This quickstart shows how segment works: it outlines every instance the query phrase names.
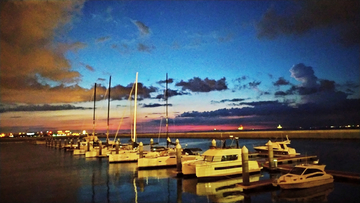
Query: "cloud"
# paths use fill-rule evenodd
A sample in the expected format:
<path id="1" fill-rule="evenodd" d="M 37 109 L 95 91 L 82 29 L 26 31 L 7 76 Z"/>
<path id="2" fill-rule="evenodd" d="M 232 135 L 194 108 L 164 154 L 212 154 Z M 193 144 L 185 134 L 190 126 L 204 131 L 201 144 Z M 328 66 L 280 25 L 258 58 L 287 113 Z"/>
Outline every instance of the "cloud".
<path id="1" fill-rule="evenodd" d="M 0 11 L 1 31 L 1 40 L 0 44 L 1 50 L 0 56 L 1 60 L 0 89 L 0 97 L 3 102 L 24 102 L 35 103 L 38 98 L 44 98 L 43 93 L 48 89 L 52 89 L 43 81 L 51 81 L 64 84 L 77 82 L 80 77 L 80 73 L 72 70 L 69 62 L 64 55 L 68 50 L 72 51 L 84 47 L 85 44 L 78 42 L 66 44 L 62 43 L 55 43 L 54 39 L 59 35 L 71 28 L 71 20 L 80 13 L 84 1 L 1 1 Z"/>
<path id="2" fill-rule="evenodd" d="M 335 81 L 324 79 L 319 79 L 315 76 L 315 72 L 311 66 L 307 66 L 302 63 L 300 63 L 293 66 L 290 70 L 291 76 L 295 79 L 301 83 L 298 85 L 294 85 L 289 83 L 290 87 L 287 91 L 279 91 L 275 92 L 275 97 L 281 97 L 291 95 L 300 95 L 301 101 L 299 101 L 303 104 L 308 103 L 320 103 L 335 104 L 339 102 L 347 99 L 347 94 L 342 91 L 337 90 Z M 288 82 L 283 80 L 279 78 L 279 80 L 274 84 L 287 84 Z"/>
<path id="3" fill-rule="evenodd" d="M 345 0 L 341 1 L 331 0 L 319 0 L 315 1 L 298 1 L 294 8 L 288 8 L 286 14 L 282 14 L 273 7 L 268 10 L 257 24 L 258 32 L 257 34 L 259 38 L 264 38 L 273 39 L 281 35 L 301 35 L 311 31 L 311 30 L 323 28 L 336 28 L 338 36 L 338 41 L 347 46 L 359 44 L 360 40 L 358 36 L 360 36 L 360 2 L 357 0 Z"/>
<path id="4" fill-rule="evenodd" d="M 313 68 L 310 66 L 306 66 L 302 63 L 301 63 L 294 65 L 290 70 L 291 74 L 291 78 L 292 77 L 302 83 L 301 86 L 307 88 L 316 88 L 317 86 L 317 78 L 314 74 Z"/>
<path id="5" fill-rule="evenodd" d="M 278 101 L 241 102 L 240 105 L 247 105 L 247 107 L 239 108 L 233 108 L 227 109 L 225 108 L 212 111 L 197 112 L 199 111 L 186 112 L 179 114 L 176 118 L 177 125 L 184 124 L 201 125 L 205 123 L 208 125 L 217 124 L 230 124 L 234 125 L 234 130 L 239 125 L 263 126 L 274 129 L 279 123 L 288 128 L 292 128 L 318 126 L 343 125 L 354 124 L 360 120 L 360 114 L 357 113 L 360 111 L 360 99 L 349 99 L 340 101 L 335 104 L 329 105 L 326 103 L 321 104 L 313 103 L 302 104 L 295 107 L 290 106 L 288 103 L 282 103 Z"/>
<path id="6" fill-rule="evenodd" d="M 213 100 L 210 102 L 214 104 L 216 103 L 220 103 L 233 102 L 240 102 L 245 100 L 247 99 L 239 98 L 236 98 L 232 99 L 224 99 L 219 101 L 215 101 Z"/>
<path id="7" fill-rule="evenodd" d="M 142 36 L 146 36 L 146 35 L 150 34 L 150 28 L 140 21 L 136 20 L 131 20 L 132 23 L 137 27 L 139 31 Z"/>
<path id="8" fill-rule="evenodd" d="M 193 77 L 195 78 L 191 79 L 187 82 L 186 82 L 182 80 L 174 85 L 177 86 L 182 87 L 182 90 L 189 90 L 193 92 L 205 92 L 216 91 L 227 90 L 228 88 L 226 84 L 226 80 L 225 77 L 218 80 L 210 79 L 206 78 L 203 80 L 198 77 Z"/>
<path id="9" fill-rule="evenodd" d="M 66 104 L 62 105 L 49 105 L 46 104 L 42 105 L 18 105 L 14 107 L 6 108 L 3 107 L 2 109 L 0 106 L 0 113 L 8 112 L 23 111 L 49 111 L 68 110 L 90 109 L 92 108 L 77 107 L 73 105 Z"/>
<path id="10" fill-rule="evenodd" d="M 174 82 L 174 79 L 172 78 L 168 78 L 167 82 L 169 83 L 167 84 L 170 84 Z M 165 84 L 166 82 L 166 80 L 161 80 L 156 83 L 158 84 Z"/>
<path id="11" fill-rule="evenodd" d="M 183 91 L 175 90 L 168 89 L 167 91 L 168 97 L 169 98 L 174 96 L 185 95 L 189 95 L 189 93 Z M 154 98 L 159 99 L 165 99 L 164 94 L 159 94 Z"/>
<path id="12" fill-rule="evenodd" d="M 142 108 L 150 108 L 161 107 L 166 106 L 166 104 L 152 103 L 148 104 L 144 104 L 143 103 Z M 168 106 L 172 106 L 172 104 L 168 104 Z"/>
<path id="13" fill-rule="evenodd" d="M 273 83 L 275 85 L 273 86 L 278 86 L 289 85 L 289 81 L 286 80 L 282 77 L 280 77 L 277 81 Z"/>
<path id="14" fill-rule="evenodd" d="M 109 40 L 112 38 L 109 36 L 105 36 L 103 37 L 98 38 L 94 41 L 96 41 L 96 43 L 101 43 Z"/>
<path id="15" fill-rule="evenodd" d="M 138 51 L 142 52 L 146 52 L 150 53 L 151 51 L 155 49 L 155 47 L 153 46 L 148 46 L 142 43 L 139 43 L 137 49 Z"/>

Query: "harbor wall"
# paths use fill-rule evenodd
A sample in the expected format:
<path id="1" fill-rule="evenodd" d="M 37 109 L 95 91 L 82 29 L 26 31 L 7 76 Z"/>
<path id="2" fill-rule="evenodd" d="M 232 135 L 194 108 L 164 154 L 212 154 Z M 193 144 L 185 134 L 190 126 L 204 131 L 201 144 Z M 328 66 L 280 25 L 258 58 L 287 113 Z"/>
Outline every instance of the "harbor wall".
<path id="1" fill-rule="evenodd" d="M 231 135 L 240 139 L 270 139 L 285 138 L 287 134 L 290 139 L 360 139 L 360 129 L 332 129 L 330 130 L 285 130 L 263 131 L 233 131 L 227 132 L 223 131 L 201 132 L 192 132 L 168 133 L 168 136 L 173 139 L 178 138 L 199 138 L 216 139 L 227 138 Z M 38 140 L 45 140 L 45 137 L 21 137 L 19 138 L 0 138 L 0 142 L 18 142 Z M 166 133 L 138 133 L 136 137 L 143 138 L 152 138 L 154 139 L 159 137 L 166 138 Z M 73 138 L 77 140 L 78 136 L 69 136 L 65 137 L 57 137 L 63 139 Z M 120 134 L 116 137 L 123 138 L 125 137 L 129 138 L 129 134 Z M 106 135 L 102 134 L 97 137 L 102 138 L 106 138 Z M 111 138 L 114 138 L 114 135 L 110 135 Z"/>
<path id="2" fill-rule="evenodd" d="M 217 131 L 211 132 L 195 132 L 173 133 L 168 133 L 170 138 L 212 138 L 216 139 L 227 138 L 231 135 L 238 138 L 247 139 L 265 139 L 272 138 L 270 139 L 279 138 L 285 138 L 287 134 L 290 139 L 360 139 L 360 129 L 333 129 L 329 130 L 286 130 L 264 131 L 243 131 L 221 132 Z M 155 138 L 159 137 L 159 133 L 146 133 L 142 134 L 138 134 L 137 137 Z M 160 137 L 166 137 L 166 133 L 162 133 L 164 134 L 160 134 Z"/>

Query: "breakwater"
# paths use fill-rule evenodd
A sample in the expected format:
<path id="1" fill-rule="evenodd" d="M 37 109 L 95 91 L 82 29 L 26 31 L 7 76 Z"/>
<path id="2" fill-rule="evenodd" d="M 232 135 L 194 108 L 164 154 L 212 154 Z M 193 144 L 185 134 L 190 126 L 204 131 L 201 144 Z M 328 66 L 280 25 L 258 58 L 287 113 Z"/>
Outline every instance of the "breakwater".
<path id="1" fill-rule="evenodd" d="M 175 132 L 177 133 L 169 132 L 168 135 L 171 138 L 195 138 L 216 139 L 227 138 L 231 135 L 240 139 L 285 139 L 287 134 L 290 139 L 360 139 L 360 129 L 331 129 L 329 130 L 285 130 L 263 131 L 223 131 L 201 132 Z M 19 137 L 17 138 L 0 138 L 0 142 L 18 142 L 40 140 L 45 140 L 45 137 Z M 167 137 L 166 133 L 138 133 L 136 137 L 143 138 L 152 138 L 154 139 L 159 137 L 163 138 Z M 123 138 L 125 137 L 130 138 L 129 134 L 120 134 L 116 137 Z M 96 134 L 100 138 L 106 138 L 106 134 Z M 69 138 L 76 138 L 79 136 L 66 136 Z M 108 136 L 114 139 L 114 133 Z"/>
<path id="2" fill-rule="evenodd" d="M 268 139 L 285 138 L 287 134 L 290 139 L 360 139 L 360 129 L 334 129 L 330 130 L 286 130 L 264 131 L 241 131 L 223 132 L 219 131 L 207 132 L 194 132 L 172 133 L 168 133 L 168 136 L 172 138 L 205 138 L 216 139 L 227 138 L 231 135 L 238 138 L 243 139 Z M 159 133 L 141 133 L 136 136 L 147 138 L 155 138 L 160 136 Z M 161 133 L 160 137 L 166 137 L 166 133 Z M 120 137 L 124 137 L 121 134 Z"/>

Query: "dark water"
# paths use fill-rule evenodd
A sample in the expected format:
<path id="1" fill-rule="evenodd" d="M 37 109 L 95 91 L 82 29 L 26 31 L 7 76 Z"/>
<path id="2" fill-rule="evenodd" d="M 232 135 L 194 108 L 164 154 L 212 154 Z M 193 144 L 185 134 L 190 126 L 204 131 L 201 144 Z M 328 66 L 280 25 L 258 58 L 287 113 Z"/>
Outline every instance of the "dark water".
<path id="1" fill-rule="evenodd" d="M 235 178 L 230 178 L 214 182 L 199 182 L 195 179 L 183 179 L 175 177 L 174 168 L 154 170 L 137 170 L 136 163 L 130 163 L 108 164 L 108 159 L 98 159 L 94 158 L 86 159 L 82 156 L 74 156 L 70 153 L 46 147 L 42 145 L 34 145 L 26 143 L 0 143 L 0 199 L 1 203 L 10 202 L 185 202 L 291 202 L 295 201 L 300 202 L 306 201 L 319 202 L 357 202 L 360 198 L 360 184 L 356 183 L 338 182 L 326 186 L 303 191 L 294 191 L 287 193 L 279 189 L 275 189 L 271 191 L 260 191 L 256 193 L 245 194 L 238 188 L 234 186 L 236 182 L 241 182 L 241 177 Z M 327 165 L 327 169 L 355 172 L 360 173 L 360 140 L 292 140 L 291 146 L 297 149 L 302 154 L 317 155 L 322 163 Z M 180 139 L 181 147 L 199 147 L 205 150 L 210 146 L 211 140 L 207 139 Z M 248 147 L 251 152 L 255 145 L 265 144 L 267 140 L 257 140 L 241 140 L 240 144 Z M 269 178 L 269 174 L 263 173 L 251 176 L 253 180 L 265 179 Z M 145 143 L 149 143 L 148 139 L 139 139 Z M 165 144 L 164 140 L 160 140 L 160 144 Z"/>

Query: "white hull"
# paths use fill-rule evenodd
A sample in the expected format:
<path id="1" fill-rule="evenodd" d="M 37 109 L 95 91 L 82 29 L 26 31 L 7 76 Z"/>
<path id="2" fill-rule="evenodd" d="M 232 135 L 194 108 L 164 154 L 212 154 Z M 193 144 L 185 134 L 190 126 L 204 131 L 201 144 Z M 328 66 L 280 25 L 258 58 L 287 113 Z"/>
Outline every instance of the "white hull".
<path id="1" fill-rule="evenodd" d="M 234 175 L 238 175 L 242 174 L 242 162 L 240 161 L 234 161 L 231 163 L 221 162 L 205 163 L 200 165 L 196 165 L 196 177 L 200 178 L 211 177 L 218 177 Z M 257 161 L 248 161 L 249 167 L 249 173 L 260 172 L 261 168 L 259 166 Z"/>
<path id="2" fill-rule="evenodd" d="M 161 156 L 159 157 L 146 157 L 138 159 L 138 167 L 141 168 L 146 168 L 159 167 L 172 166 L 176 166 L 177 163 L 176 156 Z"/>
<path id="3" fill-rule="evenodd" d="M 124 162 L 134 162 L 138 161 L 139 157 L 139 155 L 137 151 L 119 151 L 119 154 L 114 154 L 116 153 L 109 154 L 109 163 Z"/>
<path id="4" fill-rule="evenodd" d="M 283 189 L 302 189 L 314 187 L 331 183 L 334 181 L 333 177 L 329 175 L 323 178 L 317 180 L 307 181 L 300 182 L 294 183 L 278 183 L 279 187 Z"/>
<path id="5" fill-rule="evenodd" d="M 74 155 L 85 155 L 86 151 L 85 149 L 74 149 L 73 154 Z"/>
<path id="6" fill-rule="evenodd" d="M 85 153 L 85 157 L 88 158 L 104 157 L 107 157 L 108 151 L 106 148 L 103 148 L 100 154 L 99 148 L 95 148 L 90 151 L 86 151 Z"/>
<path id="7" fill-rule="evenodd" d="M 146 157 L 139 159 L 138 160 L 138 167 L 141 168 L 147 168 L 166 167 L 175 167 L 177 164 L 177 160 L 176 156 L 171 156 L 167 155 L 169 156 L 148 157 Z M 201 157 L 199 156 L 201 155 L 182 155 L 181 162 L 189 161 L 194 160 Z"/>
<path id="8" fill-rule="evenodd" d="M 201 160 L 187 161 L 182 163 L 182 173 L 185 175 L 195 175 L 199 178 L 212 178 L 242 174 L 242 168 L 241 149 L 210 149 L 202 154 L 203 159 Z M 257 161 L 248 161 L 249 173 L 259 172 L 262 170 Z"/>

